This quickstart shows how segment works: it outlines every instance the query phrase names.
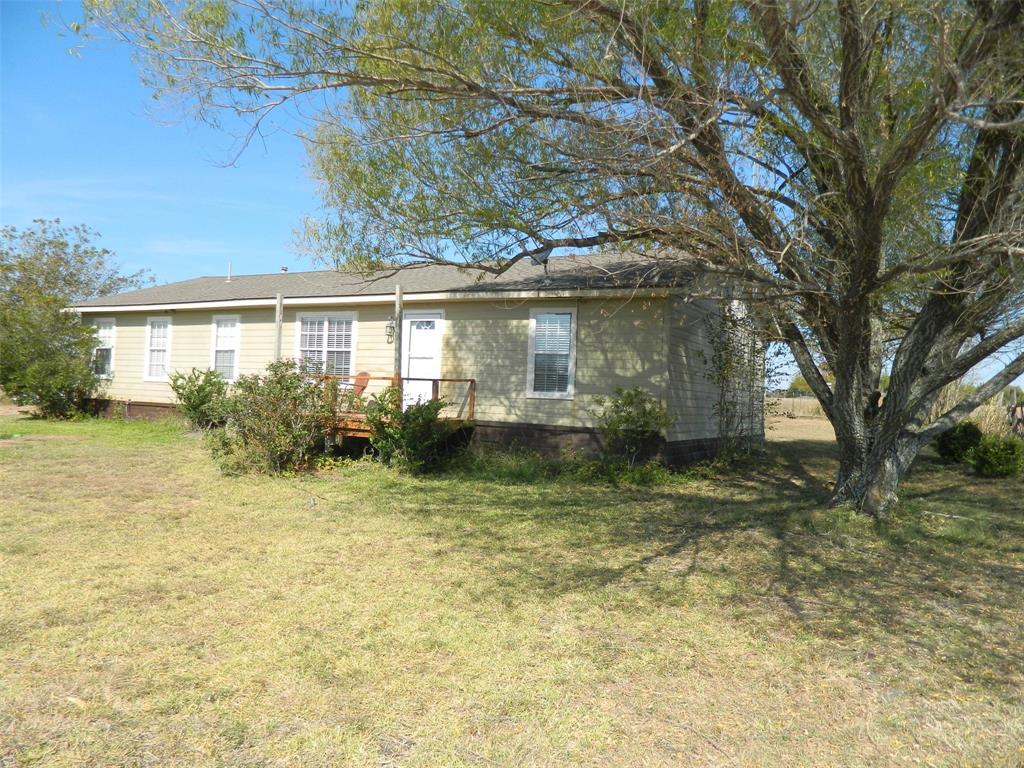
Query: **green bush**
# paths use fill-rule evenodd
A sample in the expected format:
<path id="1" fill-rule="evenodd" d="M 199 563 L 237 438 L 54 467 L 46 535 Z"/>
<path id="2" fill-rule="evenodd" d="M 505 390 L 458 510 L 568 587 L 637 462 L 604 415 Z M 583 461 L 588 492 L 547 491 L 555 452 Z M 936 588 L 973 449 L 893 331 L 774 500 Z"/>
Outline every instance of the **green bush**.
<path id="1" fill-rule="evenodd" d="M 969 451 L 976 447 L 982 440 L 983 434 L 980 428 L 974 423 L 970 421 L 963 421 L 941 434 L 936 440 L 935 447 L 940 457 L 945 461 L 951 463 L 956 463 L 964 461 Z"/>
<path id="2" fill-rule="evenodd" d="M 969 451 L 966 457 L 967 461 L 980 476 L 990 478 L 1014 477 L 1024 473 L 1024 441 L 1016 437 L 1007 437 L 992 435 L 984 435 L 978 444 Z"/>
<path id="3" fill-rule="evenodd" d="M 647 461 L 653 458 L 660 446 L 661 433 L 669 424 L 666 408 L 661 401 L 638 387 L 627 390 L 618 386 L 611 398 L 600 397 L 595 399 L 596 406 L 595 415 L 598 429 L 601 435 L 606 458 L 612 461 L 623 461 L 632 468 L 638 461 Z"/>
<path id="4" fill-rule="evenodd" d="M 0 324 L 0 386 L 17 405 L 33 405 L 41 417 L 48 418 L 70 418 L 87 410 L 88 401 L 96 395 L 101 383 L 93 368 L 92 353 L 96 343 L 92 328 L 82 324 L 75 314 L 62 312 L 59 307 L 43 307 L 33 306 L 22 311 L 7 313 Z"/>
<path id="5" fill-rule="evenodd" d="M 222 405 L 224 427 L 211 433 L 210 444 L 225 471 L 274 473 L 311 468 L 325 445 L 325 436 L 333 416 L 333 393 L 319 382 L 311 380 L 294 361 L 279 361 L 269 365 L 263 375 L 240 376 Z"/>
<path id="6" fill-rule="evenodd" d="M 370 400 L 365 409 L 366 420 L 370 430 L 370 442 L 381 460 L 385 463 L 413 473 L 419 473 L 441 468 L 449 455 L 448 446 L 454 431 L 451 425 L 440 419 L 440 413 L 445 405 L 443 399 L 408 405 L 403 410 L 401 391 L 394 387 L 389 387 Z"/>
<path id="7" fill-rule="evenodd" d="M 208 429 L 222 423 L 224 401 L 228 391 L 228 384 L 216 370 L 202 370 L 194 368 L 187 374 L 176 372 L 171 376 L 170 385 L 180 409 L 193 428 L 200 429 Z"/>
<path id="8" fill-rule="evenodd" d="M 630 464 L 624 461 L 594 460 L 580 460 L 567 466 L 566 473 L 578 482 L 591 483 L 603 482 L 615 486 L 625 485 L 650 487 L 670 484 L 678 476 L 658 462 L 651 461 Z"/>

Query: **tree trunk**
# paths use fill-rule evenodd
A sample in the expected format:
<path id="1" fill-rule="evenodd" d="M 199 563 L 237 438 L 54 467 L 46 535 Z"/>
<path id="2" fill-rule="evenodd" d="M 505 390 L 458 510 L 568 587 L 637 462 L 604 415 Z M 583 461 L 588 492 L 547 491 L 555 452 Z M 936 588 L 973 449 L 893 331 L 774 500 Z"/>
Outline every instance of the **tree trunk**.
<path id="1" fill-rule="evenodd" d="M 886 445 L 877 445 L 863 454 L 859 463 L 852 458 L 858 454 L 856 447 L 844 449 L 840 444 L 840 464 L 830 506 L 848 506 L 877 518 L 883 518 L 896 500 L 899 486 L 920 450 L 918 443 L 911 438 L 905 437 L 891 441 Z"/>
<path id="2" fill-rule="evenodd" d="M 855 393 L 848 388 L 841 395 L 838 391 L 834 399 L 831 419 L 836 436 L 839 456 L 839 467 L 830 504 L 836 506 L 848 504 L 864 470 L 868 452 L 869 439 L 863 413 L 855 399 Z"/>

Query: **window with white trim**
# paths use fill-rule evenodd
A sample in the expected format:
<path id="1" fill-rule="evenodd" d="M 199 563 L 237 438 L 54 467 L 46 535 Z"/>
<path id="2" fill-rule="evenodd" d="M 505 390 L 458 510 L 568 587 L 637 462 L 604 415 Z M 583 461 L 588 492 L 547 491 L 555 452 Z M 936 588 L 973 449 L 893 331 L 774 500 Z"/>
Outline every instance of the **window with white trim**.
<path id="1" fill-rule="evenodd" d="M 311 315 L 299 317 L 298 356 L 307 371 L 338 375 L 352 375 L 354 340 L 354 318 L 350 316 Z"/>
<path id="2" fill-rule="evenodd" d="M 530 396 L 568 399 L 572 398 L 574 389 L 575 347 L 575 310 L 570 308 L 562 309 L 531 309 L 528 367 L 528 388 Z"/>
<path id="3" fill-rule="evenodd" d="M 236 315 L 230 316 L 214 316 L 212 330 L 211 369 L 217 371 L 225 380 L 232 381 L 237 377 L 240 335 L 240 318 Z"/>
<path id="4" fill-rule="evenodd" d="M 113 367 L 116 327 L 114 318 L 107 319 L 96 319 L 95 324 L 95 332 L 97 343 L 93 355 L 93 371 L 102 378 L 110 378 L 113 374 Z"/>
<path id="5" fill-rule="evenodd" d="M 171 342 L 171 318 L 148 318 L 146 330 L 146 345 L 145 378 L 149 380 L 161 381 L 167 379 L 169 370 Z"/>

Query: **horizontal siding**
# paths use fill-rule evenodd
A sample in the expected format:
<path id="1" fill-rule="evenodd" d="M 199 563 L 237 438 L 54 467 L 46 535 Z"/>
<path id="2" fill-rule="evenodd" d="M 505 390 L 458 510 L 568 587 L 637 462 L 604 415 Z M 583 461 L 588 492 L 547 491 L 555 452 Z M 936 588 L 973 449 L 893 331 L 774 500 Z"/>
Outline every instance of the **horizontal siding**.
<path id="1" fill-rule="evenodd" d="M 568 426 L 593 426 L 594 397 L 610 393 L 617 386 L 640 386 L 662 399 L 667 395 L 668 379 L 664 339 L 666 300 L 657 299 L 530 302 L 476 302 L 416 306 L 416 310 L 443 310 L 445 317 L 441 375 L 446 378 L 475 378 L 477 382 L 476 418 L 483 421 L 523 422 Z M 534 399 L 527 396 L 527 366 L 530 307 L 570 305 L 577 307 L 576 396 L 571 400 Z M 236 314 L 241 318 L 239 372 L 243 374 L 261 372 L 273 358 L 275 326 L 273 309 L 234 312 L 184 311 L 152 315 L 172 318 L 171 371 L 210 367 L 211 325 L 214 314 Z M 173 395 L 167 383 L 143 381 L 146 315 L 112 314 L 117 323 L 113 378 L 105 393 L 111 398 L 173 403 Z M 393 308 L 384 304 L 323 309 L 319 311 L 356 312 L 356 347 L 352 371 L 388 376 L 394 367 L 394 346 L 386 341 L 386 325 Z M 297 315 L 317 313 L 317 308 L 286 309 L 282 337 L 282 355 L 289 358 L 297 355 Z M 454 404 L 465 403 L 465 385 L 453 385 L 441 393 Z M 383 387 L 384 383 L 371 385 L 371 393 Z"/>
<path id="2" fill-rule="evenodd" d="M 763 388 L 760 381 L 745 380 L 731 383 L 723 395 L 714 380 L 714 324 L 718 322 L 722 308 L 719 302 L 708 300 L 690 301 L 680 296 L 669 300 L 668 354 L 669 384 L 668 400 L 670 424 L 666 437 L 671 441 L 714 438 L 719 436 L 720 426 L 718 405 L 720 398 L 728 404 L 737 425 L 733 434 L 763 435 Z M 744 346 L 755 355 L 757 366 L 764 366 L 756 346 L 748 344 Z"/>
<path id="3" fill-rule="evenodd" d="M 716 438 L 719 432 L 717 415 L 714 407 L 719 397 L 719 389 L 709 374 L 713 351 L 709 323 L 715 319 L 717 303 L 708 300 L 688 301 L 678 296 L 669 300 L 667 337 L 669 378 L 668 403 L 670 424 L 666 437 L 670 441 Z"/>
<path id="4" fill-rule="evenodd" d="M 594 397 L 608 394 L 617 386 L 639 386 L 663 399 L 668 377 L 663 342 L 665 299 L 622 301 L 541 302 L 498 304 L 481 303 L 449 305 L 446 317 L 450 330 L 444 342 L 444 375 L 451 378 L 474 377 L 478 382 L 476 418 L 482 421 L 503 421 L 569 426 L 593 426 Z M 540 399 L 528 397 L 527 366 L 530 308 L 546 306 L 577 308 L 575 397 L 571 400 Z"/>
<path id="5" fill-rule="evenodd" d="M 193 368 L 206 369 L 211 366 L 212 323 L 214 315 L 235 314 L 241 319 L 238 362 L 240 374 L 256 373 L 264 369 L 273 356 L 274 344 L 274 310 L 247 310 L 233 313 L 216 312 L 185 311 L 147 315 L 136 313 L 113 314 L 116 323 L 113 378 L 105 386 L 104 395 L 112 399 L 169 403 L 174 401 L 174 396 L 167 382 L 146 381 L 144 377 L 146 326 L 149 317 L 165 317 L 171 319 L 171 346 L 169 360 L 169 371 L 188 371 Z"/>

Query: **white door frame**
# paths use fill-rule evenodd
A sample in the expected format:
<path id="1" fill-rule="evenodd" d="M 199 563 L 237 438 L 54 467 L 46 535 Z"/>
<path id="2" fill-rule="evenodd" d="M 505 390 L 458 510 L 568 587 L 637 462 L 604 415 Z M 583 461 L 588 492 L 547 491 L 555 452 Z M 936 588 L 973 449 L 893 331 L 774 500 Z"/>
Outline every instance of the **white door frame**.
<path id="1" fill-rule="evenodd" d="M 416 320 L 430 319 L 439 321 L 437 330 L 440 335 L 438 346 L 438 374 L 436 378 L 440 378 L 443 364 L 443 337 L 445 333 L 445 314 L 443 308 L 434 310 L 407 310 L 402 312 L 402 366 L 401 373 L 403 378 L 409 376 L 410 343 L 412 338 L 411 323 Z M 403 382 L 403 389 L 409 392 L 417 392 L 426 386 L 428 398 L 430 393 L 430 385 L 422 382 Z M 407 403 L 416 401 L 404 396 L 403 398 Z"/>

